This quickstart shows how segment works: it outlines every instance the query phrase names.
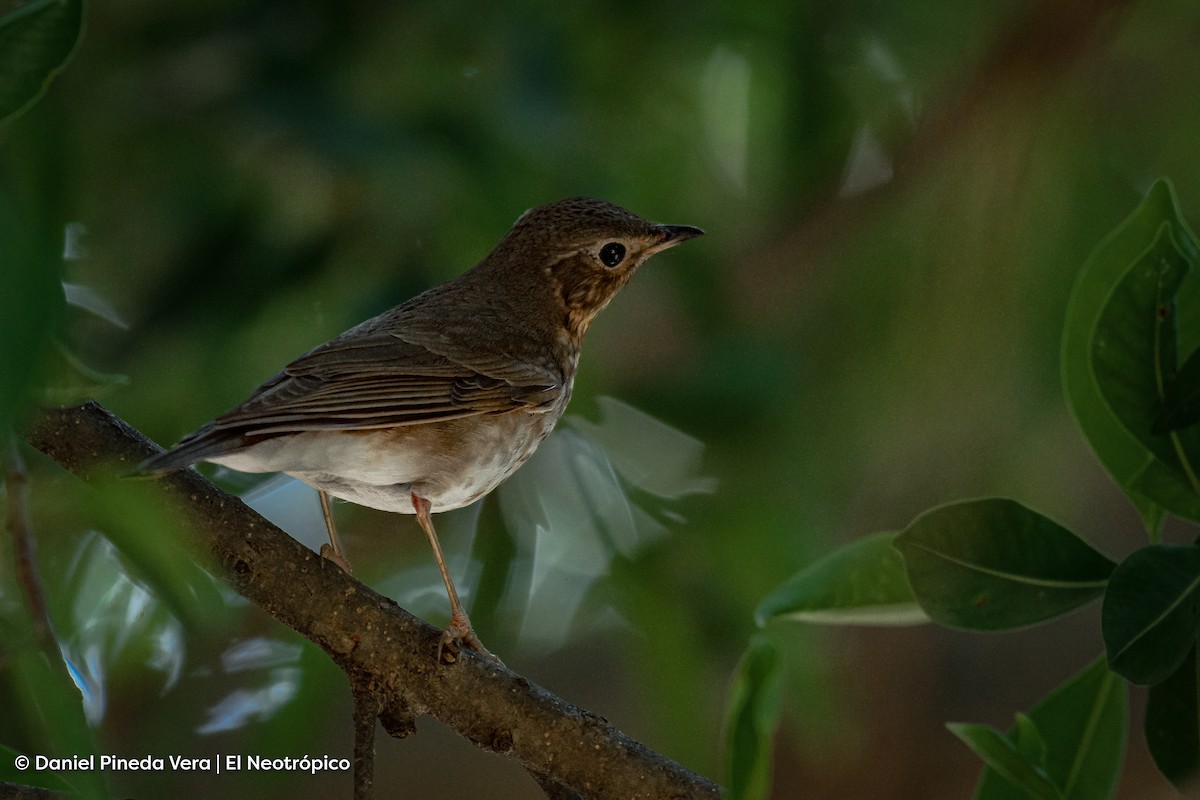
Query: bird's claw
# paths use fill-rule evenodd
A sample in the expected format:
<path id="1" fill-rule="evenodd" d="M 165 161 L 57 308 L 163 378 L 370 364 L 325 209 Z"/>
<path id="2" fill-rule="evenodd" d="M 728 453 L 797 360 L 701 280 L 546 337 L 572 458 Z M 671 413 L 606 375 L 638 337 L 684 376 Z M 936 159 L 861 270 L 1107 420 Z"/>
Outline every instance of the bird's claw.
<path id="1" fill-rule="evenodd" d="M 460 646 L 473 650 L 498 665 L 503 666 L 503 662 L 486 648 L 475 633 L 465 612 L 452 612 L 451 620 L 444 631 L 438 646 L 437 657 L 438 662 L 453 663 L 456 659 L 455 654 Z"/>
<path id="2" fill-rule="evenodd" d="M 328 543 L 325 543 L 320 546 L 319 554 L 325 559 L 336 565 L 349 575 L 352 571 L 348 560 Z"/>

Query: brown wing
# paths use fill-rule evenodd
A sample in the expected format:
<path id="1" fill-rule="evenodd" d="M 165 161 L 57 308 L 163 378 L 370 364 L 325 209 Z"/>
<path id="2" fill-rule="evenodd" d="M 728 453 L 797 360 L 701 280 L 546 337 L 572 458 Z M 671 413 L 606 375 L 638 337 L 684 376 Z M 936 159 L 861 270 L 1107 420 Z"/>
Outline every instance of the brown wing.
<path id="1" fill-rule="evenodd" d="M 140 465 L 143 472 L 159 472 L 177 469 L 204 458 L 225 454 L 265 438 L 303 431 L 327 429 L 363 430 L 417 424 L 476 415 L 549 408 L 562 390 L 541 371 L 528 370 L 528 384 L 487 376 L 422 347 L 383 333 L 359 334 L 338 338 L 295 360 L 238 406 L 181 440 L 175 448 Z"/>
<path id="2" fill-rule="evenodd" d="M 259 434 L 336 427 L 365 429 L 396 426 L 470 415 L 502 413 L 532 406 L 527 396 L 552 388 L 544 383 L 520 387 L 479 373 L 425 349 L 385 334 L 345 343 L 336 340 L 290 363 L 281 373 L 254 392 L 245 403 L 213 421 L 219 427 L 252 425 Z"/>

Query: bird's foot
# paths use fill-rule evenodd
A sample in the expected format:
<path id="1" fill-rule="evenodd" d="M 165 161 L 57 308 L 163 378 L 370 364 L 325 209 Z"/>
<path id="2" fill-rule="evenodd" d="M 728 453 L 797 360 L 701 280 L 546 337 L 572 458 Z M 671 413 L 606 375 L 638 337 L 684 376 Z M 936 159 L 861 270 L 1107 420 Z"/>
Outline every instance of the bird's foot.
<path id="1" fill-rule="evenodd" d="M 348 574 L 352 574 L 352 570 L 348 561 L 343 554 L 334 549 L 329 543 L 321 544 L 319 552 L 322 557 L 336 565 Z"/>
<path id="2" fill-rule="evenodd" d="M 469 619 L 464 611 L 458 609 L 452 612 L 451 619 L 444 632 L 438 648 L 437 658 L 440 663 L 445 655 L 448 663 L 452 663 L 454 659 L 454 654 L 460 646 L 471 649 L 490 660 L 498 665 L 503 666 L 503 662 L 486 648 L 475 633 Z"/>

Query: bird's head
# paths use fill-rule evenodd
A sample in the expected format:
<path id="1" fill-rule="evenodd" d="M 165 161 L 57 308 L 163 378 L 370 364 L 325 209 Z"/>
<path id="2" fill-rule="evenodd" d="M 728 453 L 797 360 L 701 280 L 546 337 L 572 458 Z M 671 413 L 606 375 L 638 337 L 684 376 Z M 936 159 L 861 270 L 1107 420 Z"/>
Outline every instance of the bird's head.
<path id="1" fill-rule="evenodd" d="M 530 209 L 520 217 L 489 258 L 505 268 L 532 272 L 529 277 L 550 287 L 561 301 L 567 329 L 572 336 L 581 337 L 590 323 L 649 257 L 684 241 L 702 235 L 704 231 L 692 226 L 653 224 L 609 202 L 585 197 L 574 197 Z"/>

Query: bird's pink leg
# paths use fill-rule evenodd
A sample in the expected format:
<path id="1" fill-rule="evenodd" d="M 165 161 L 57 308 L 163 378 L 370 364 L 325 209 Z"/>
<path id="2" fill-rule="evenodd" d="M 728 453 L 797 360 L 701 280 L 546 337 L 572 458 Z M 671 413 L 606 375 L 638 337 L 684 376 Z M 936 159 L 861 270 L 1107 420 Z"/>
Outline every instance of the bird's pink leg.
<path id="1" fill-rule="evenodd" d="M 429 501 L 412 492 L 411 498 L 418 522 L 425 534 L 433 551 L 449 598 L 451 609 L 450 621 L 444 632 L 438 651 L 439 662 L 443 648 L 448 644 L 458 642 L 497 663 L 502 663 L 498 658 L 487 650 L 474 632 L 469 619 L 459 599 L 432 522 Z"/>
<path id="2" fill-rule="evenodd" d="M 318 494 L 322 511 L 326 525 L 330 542 L 320 547 L 320 555 L 343 569 L 347 574 L 351 574 L 351 569 L 335 527 L 328 493 L 318 489 Z"/>

